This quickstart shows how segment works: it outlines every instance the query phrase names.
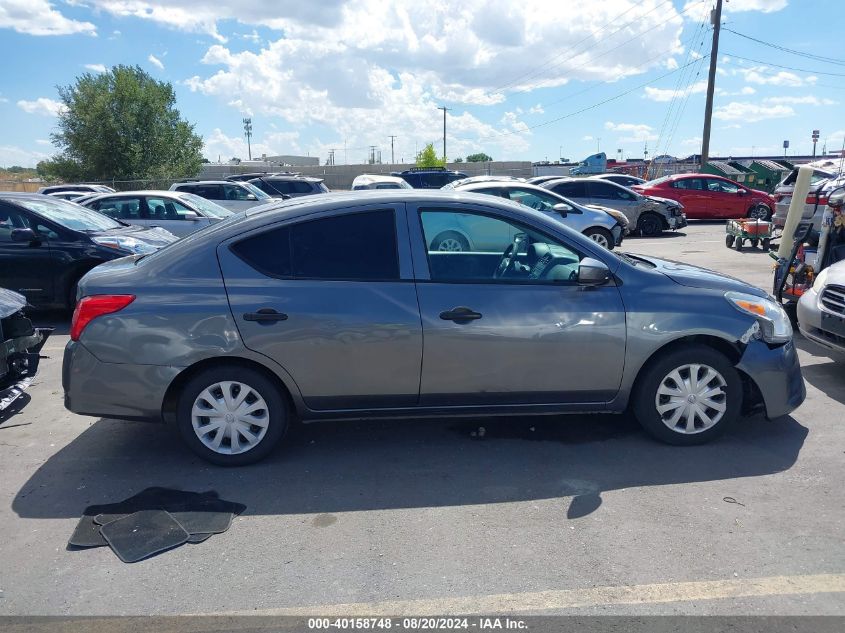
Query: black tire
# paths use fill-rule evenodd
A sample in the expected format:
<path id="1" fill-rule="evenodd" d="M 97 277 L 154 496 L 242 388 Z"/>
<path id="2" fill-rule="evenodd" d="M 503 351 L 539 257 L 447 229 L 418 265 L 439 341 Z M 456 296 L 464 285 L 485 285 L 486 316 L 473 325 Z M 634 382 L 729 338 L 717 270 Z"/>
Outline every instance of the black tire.
<path id="1" fill-rule="evenodd" d="M 751 246 L 756 249 L 758 247 L 759 241 L 758 239 L 752 239 L 751 242 Z"/>
<path id="2" fill-rule="evenodd" d="M 765 205 L 760 204 L 750 208 L 747 214 L 747 217 L 752 219 L 757 218 L 761 220 L 770 221 L 772 216 L 772 210 Z"/>
<path id="3" fill-rule="evenodd" d="M 643 237 L 653 237 L 661 234 L 663 230 L 663 222 L 659 215 L 647 212 L 640 215 L 637 224 L 638 230 Z"/>
<path id="4" fill-rule="evenodd" d="M 187 382 L 181 391 L 177 408 L 176 423 L 181 438 L 192 451 L 205 460 L 220 466 L 241 466 L 257 462 L 266 457 L 284 436 L 288 429 L 290 415 L 286 400 L 275 383 L 257 370 L 236 365 L 229 365 L 209 368 L 201 371 Z M 251 448 L 243 452 L 234 454 L 225 454 L 215 451 L 203 443 L 194 430 L 192 420 L 192 411 L 195 401 L 204 390 L 222 381 L 234 381 L 247 385 L 265 401 L 268 422 L 264 436 Z M 257 427 L 253 427 L 249 430 L 259 432 Z"/>
<path id="5" fill-rule="evenodd" d="M 694 445 L 706 443 L 720 435 L 738 420 L 742 405 L 742 384 L 738 372 L 724 355 L 715 349 L 702 345 L 685 345 L 659 356 L 642 369 L 637 381 L 632 403 L 635 416 L 646 432 L 658 440 L 675 445 Z M 687 433 L 670 428 L 657 409 L 658 389 L 672 371 L 691 364 L 705 365 L 719 373 L 724 382 L 724 386 L 720 388 L 724 396 L 725 409 L 721 417 L 711 427 L 692 433 Z M 701 422 L 700 418 L 694 415 L 693 420 Z"/>
<path id="6" fill-rule="evenodd" d="M 726 235 L 726 247 L 731 248 L 733 245 L 734 241 L 734 237 L 731 235 Z"/>
<path id="7" fill-rule="evenodd" d="M 439 234 L 432 240 L 431 247 L 432 251 L 450 251 L 455 252 L 468 251 L 470 247 L 468 242 L 464 236 L 454 231 L 446 231 Z"/>
<path id="8" fill-rule="evenodd" d="M 72 313 L 75 309 L 77 301 L 78 281 L 80 280 L 75 280 L 71 285 L 68 292 L 67 303 L 68 310 Z"/>
<path id="9" fill-rule="evenodd" d="M 592 227 L 585 230 L 582 234 L 611 251 L 615 246 L 615 241 L 610 231 L 600 227 Z"/>
<path id="10" fill-rule="evenodd" d="M 770 239 L 766 238 L 762 239 L 761 243 L 763 250 L 768 252 L 770 249 Z"/>
<path id="11" fill-rule="evenodd" d="M 735 240 L 734 244 L 734 248 L 738 251 L 742 249 L 744 242 L 743 238 L 739 237 L 736 237 Z"/>

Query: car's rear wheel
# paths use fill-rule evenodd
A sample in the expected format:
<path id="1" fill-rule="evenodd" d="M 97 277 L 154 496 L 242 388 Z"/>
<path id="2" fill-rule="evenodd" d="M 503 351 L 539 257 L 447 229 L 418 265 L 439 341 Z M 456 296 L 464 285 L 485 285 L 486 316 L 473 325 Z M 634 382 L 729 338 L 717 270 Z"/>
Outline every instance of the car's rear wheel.
<path id="1" fill-rule="evenodd" d="M 276 385 L 262 373 L 253 369 L 234 365 L 210 368 L 202 371 L 188 381 L 181 393 L 177 410 L 177 425 L 182 438 L 191 450 L 207 461 L 224 466 L 237 466 L 253 463 L 266 457 L 287 431 L 289 415 L 285 400 Z"/>
<path id="2" fill-rule="evenodd" d="M 734 241 L 734 237 L 731 235 L 726 235 L 726 240 L 725 238 L 726 246 L 726 247 L 731 248 L 733 245 Z"/>
<path id="3" fill-rule="evenodd" d="M 611 251 L 615 244 L 612 234 L 606 229 L 599 227 L 593 227 L 584 231 L 584 235 L 591 239 L 598 244 Z"/>
<path id="4" fill-rule="evenodd" d="M 660 217 L 653 213 L 643 213 L 638 220 L 637 226 L 641 235 L 645 237 L 651 237 L 661 234 L 663 230 L 663 223 Z"/>
<path id="5" fill-rule="evenodd" d="M 767 221 L 771 220 L 772 212 L 766 205 L 761 204 L 753 207 L 748 211 L 747 217 L 751 219 L 757 219 Z"/>
<path id="6" fill-rule="evenodd" d="M 702 444 L 717 437 L 733 424 L 739 416 L 742 403 L 742 385 L 738 372 L 722 353 L 703 345 L 688 345 L 663 355 L 646 367 L 638 380 L 633 400 L 633 410 L 639 422 L 650 435 L 664 442 L 679 445 Z"/>
<path id="7" fill-rule="evenodd" d="M 452 231 L 447 231 L 437 235 L 431 243 L 431 249 L 435 251 L 460 252 L 469 250 L 469 244 L 465 237 L 459 233 Z"/>

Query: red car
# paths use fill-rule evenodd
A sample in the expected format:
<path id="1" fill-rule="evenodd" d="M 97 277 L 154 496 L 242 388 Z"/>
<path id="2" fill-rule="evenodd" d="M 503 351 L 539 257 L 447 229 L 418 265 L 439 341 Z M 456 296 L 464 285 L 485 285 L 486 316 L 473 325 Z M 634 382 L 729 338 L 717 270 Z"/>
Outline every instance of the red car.
<path id="1" fill-rule="evenodd" d="M 775 199 L 765 192 L 748 188 L 743 185 L 723 177 L 709 174 L 679 174 L 656 179 L 631 188 L 645 195 L 667 198 L 681 202 L 688 219 L 723 219 L 749 217 L 770 220 L 775 206 Z"/>

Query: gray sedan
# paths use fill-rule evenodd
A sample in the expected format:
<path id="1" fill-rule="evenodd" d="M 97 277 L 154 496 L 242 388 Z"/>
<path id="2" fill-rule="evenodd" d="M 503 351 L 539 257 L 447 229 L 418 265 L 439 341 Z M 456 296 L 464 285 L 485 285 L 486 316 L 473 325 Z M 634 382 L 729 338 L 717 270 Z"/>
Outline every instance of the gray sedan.
<path id="1" fill-rule="evenodd" d="M 243 465 L 267 456 L 293 421 L 470 415 L 518 415 L 631 411 L 650 435 L 676 445 L 700 444 L 720 435 L 745 413 L 761 411 L 773 419 L 799 407 L 806 393 L 787 315 L 764 292 L 742 282 L 692 266 L 611 252 L 544 214 L 493 196 L 452 192 L 398 191 L 347 192 L 307 197 L 233 217 L 148 256 L 122 259 L 96 267 L 79 282 L 79 301 L 64 358 L 63 381 L 66 408 L 83 415 L 167 422 L 174 425 L 189 448 L 218 465 Z M 443 217 L 482 216 L 507 226 L 513 241 L 502 251 L 450 252 L 429 248 Z"/>
<path id="2" fill-rule="evenodd" d="M 508 180 L 506 181 L 483 181 L 459 185 L 453 189 L 465 192 L 480 193 L 505 198 L 542 212 L 578 231 L 609 250 L 621 245 L 629 223 L 627 217 L 614 209 L 582 206 L 553 192 L 537 186 L 522 182 Z M 460 226 L 449 227 L 445 225 L 435 238 L 431 248 L 442 250 L 470 250 L 471 244 L 467 230 Z M 511 236 L 504 234 L 498 236 L 498 244 L 507 245 Z"/>
<path id="3" fill-rule="evenodd" d="M 114 219 L 145 227 L 162 227 L 179 238 L 231 216 L 233 212 L 211 201 L 190 193 L 152 190 L 150 191 L 133 191 L 105 194 L 85 198 L 82 204 Z"/>
<path id="4" fill-rule="evenodd" d="M 640 235 L 649 236 L 659 235 L 663 230 L 675 230 L 687 226 L 687 220 L 681 204 L 676 201 L 644 195 L 611 181 L 600 178 L 568 178 L 543 182 L 542 187 L 583 204 L 596 204 L 610 207 L 624 213 L 630 222 L 631 230 L 639 231 Z"/>

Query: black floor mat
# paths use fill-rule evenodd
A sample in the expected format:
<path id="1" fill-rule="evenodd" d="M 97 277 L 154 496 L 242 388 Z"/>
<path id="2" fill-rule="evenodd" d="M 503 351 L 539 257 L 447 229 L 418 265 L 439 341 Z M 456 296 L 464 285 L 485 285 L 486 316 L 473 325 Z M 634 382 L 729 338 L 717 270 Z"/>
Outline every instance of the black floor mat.
<path id="1" fill-rule="evenodd" d="M 178 546 L 188 541 L 189 535 L 179 523 L 165 510 L 142 510 L 114 521 L 100 527 L 100 532 L 117 556 L 124 562 L 130 563 L 139 561 L 158 553 Z"/>
<path id="2" fill-rule="evenodd" d="M 156 487 L 150 487 L 118 503 L 94 505 L 87 507 L 68 543 L 72 548 L 89 548 L 110 545 L 104 536 L 105 532 L 112 533 L 113 528 L 103 529 L 118 521 L 123 521 L 139 513 L 155 511 L 166 513 L 188 536 L 187 540 L 159 549 L 155 539 L 167 539 L 169 533 L 168 522 L 159 517 L 161 533 L 156 533 L 152 527 L 146 525 L 127 534 L 125 539 L 134 541 L 128 549 L 125 543 L 121 544 L 123 552 L 131 558 L 138 552 L 142 553 L 153 548 L 145 557 L 176 546 L 184 542 L 201 543 L 214 534 L 225 532 L 231 525 L 234 516 L 240 514 L 246 509 L 245 505 L 220 499 L 215 491 L 209 491 L 200 493 Z M 111 545 L 123 561 L 128 561 Z M 118 527 L 128 525 L 122 522 Z"/>

